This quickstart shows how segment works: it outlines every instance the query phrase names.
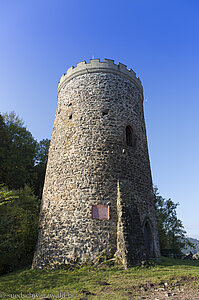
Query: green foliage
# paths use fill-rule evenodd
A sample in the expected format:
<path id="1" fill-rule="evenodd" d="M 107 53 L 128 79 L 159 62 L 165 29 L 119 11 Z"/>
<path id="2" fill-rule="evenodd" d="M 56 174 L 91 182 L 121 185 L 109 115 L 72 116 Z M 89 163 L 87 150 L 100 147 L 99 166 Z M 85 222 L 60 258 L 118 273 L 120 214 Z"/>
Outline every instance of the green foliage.
<path id="1" fill-rule="evenodd" d="M 155 200 L 156 208 L 157 212 L 158 230 L 159 234 L 160 248 L 161 250 L 168 249 L 175 249 L 175 253 L 182 253 L 183 248 L 188 245 L 192 245 L 186 236 L 186 232 L 183 225 L 181 220 L 179 219 L 178 219 L 176 210 L 178 205 L 180 205 L 178 203 L 174 203 L 171 199 L 166 199 L 159 195 L 157 187 L 154 188 Z"/>
<path id="2" fill-rule="evenodd" d="M 0 182 L 5 182 L 5 176 L 6 170 L 5 172 L 6 166 L 6 159 L 8 155 L 7 156 L 9 141 L 8 134 L 6 125 L 4 121 L 3 116 L 0 115 Z"/>
<path id="3" fill-rule="evenodd" d="M 48 139 L 44 139 L 40 141 L 37 146 L 37 151 L 36 156 L 37 164 L 46 164 L 47 162 L 48 155 L 48 151 L 50 143 L 50 140 Z"/>
<path id="4" fill-rule="evenodd" d="M 36 174 L 34 182 L 34 190 L 35 194 L 41 198 L 42 194 L 43 187 L 45 175 L 47 161 L 48 155 L 48 151 L 50 143 L 50 140 L 48 139 L 44 139 L 37 143 L 36 154 L 36 164 L 34 169 Z"/>
<path id="5" fill-rule="evenodd" d="M 9 202 L 13 201 L 15 199 L 20 198 L 14 194 L 13 191 L 9 191 L 7 187 L 3 187 L 5 186 L 2 184 L 0 184 L 0 206 Z"/>
<path id="6" fill-rule="evenodd" d="M 38 142 L 33 138 L 31 133 L 25 127 L 23 122 L 13 111 L 9 114 L 0 115 L 0 183 L 5 185 L 9 187 L 9 189 L 17 189 L 22 188 L 26 185 L 30 186 L 38 197 L 41 197 L 43 186 L 44 180 L 49 146 L 50 140 L 44 138 L 42 141 Z"/>
<path id="7" fill-rule="evenodd" d="M 1 186 L 0 191 L 1 199 L 5 198 L 4 195 L 8 196 L 8 201 L 4 201 L 0 207 L 0 274 L 1 274 L 14 269 L 19 266 L 26 265 L 31 262 L 37 238 L 37 229 L 39 209 L 39 202 L 32 192 L 32 191 L 27 185 L 22 189 L 10 191 L 5 187 Z"/>
<path id="8" fill-rule="evenodd" d="M 19 118 L 14 112 L 9 114 L 5 114 L 0 118 L 1 126 L 1 137 L 4 142 L 0 144 L 0 162 L 1 166 L 0 179 L 0 183 L 4 183 L 11 189 L 17 189 L 25 186 L 25 184 L 32 186 L 34 181 L 34 168 L 37 142 L 33 138 L 31 133 L 23 126 L 23 122 Z"/>
<path id="9" fill-rule="evenodd" d="M 48 139 L 43 140 L 38 143 L 32 136 L 32 135 L 26 128 L 23 121 L 13 112 L 0 115 L 0 274 L 31 263 L 34 250 L 37 238 L 37 227 L 39 211 L 39 202 L 38 197 L 40 198 L 42 192 L 48 153 L 49 143 Z"/>

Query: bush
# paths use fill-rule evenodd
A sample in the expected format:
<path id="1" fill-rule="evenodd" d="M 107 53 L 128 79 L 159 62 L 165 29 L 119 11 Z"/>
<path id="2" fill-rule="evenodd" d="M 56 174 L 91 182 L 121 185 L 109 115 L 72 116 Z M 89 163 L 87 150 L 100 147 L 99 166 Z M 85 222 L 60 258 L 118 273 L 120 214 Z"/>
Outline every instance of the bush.
<path id="1" fill-rule="evenodd" d="M 5 272 L 11 271 L 21 266 L 29 265 L 31 263 L 37 238 L 37 230 L 39 210 L 39 201 L 30 188 L 26 186 L 22 189 L 15 191 L 10 191 L 5 187 L 1 186 L 0 189 L 1 202 L 0 209 L 0 274 L 7 273 Z M 6 196 L 9 195 L 9 198 Z"/>

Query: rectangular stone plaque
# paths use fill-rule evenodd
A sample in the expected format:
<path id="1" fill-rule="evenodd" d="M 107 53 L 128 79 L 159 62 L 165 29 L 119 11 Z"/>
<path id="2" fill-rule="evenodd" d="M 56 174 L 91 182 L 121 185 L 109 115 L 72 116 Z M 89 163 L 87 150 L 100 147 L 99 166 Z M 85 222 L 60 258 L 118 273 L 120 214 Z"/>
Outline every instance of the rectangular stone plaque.
<path id="1" fill-rule="evenodd" d="M 105 220 L 109 220 L 109 206 L 107 205 L 92 205 L 92 219 Z"/>

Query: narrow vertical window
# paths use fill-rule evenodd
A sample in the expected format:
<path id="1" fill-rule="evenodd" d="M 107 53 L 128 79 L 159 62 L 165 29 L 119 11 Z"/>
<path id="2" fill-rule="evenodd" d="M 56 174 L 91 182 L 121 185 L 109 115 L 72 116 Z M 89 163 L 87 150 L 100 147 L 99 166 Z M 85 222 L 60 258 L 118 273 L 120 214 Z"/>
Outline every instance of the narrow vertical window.
<path id="1" fill-rule="evenodd" d="M 136 145 L 137 138 L 136 135 L 130 125 L 129 125 L 127 126 L 126 127 L 126 144 L 129 146 L 135 147 Z"/>
<path id="2" fill-rule="evenodd" d="M 132 146 L 132 130 L 130 126 L 127 126 L 126 129 L 126 143 L 128 146 Z"/>

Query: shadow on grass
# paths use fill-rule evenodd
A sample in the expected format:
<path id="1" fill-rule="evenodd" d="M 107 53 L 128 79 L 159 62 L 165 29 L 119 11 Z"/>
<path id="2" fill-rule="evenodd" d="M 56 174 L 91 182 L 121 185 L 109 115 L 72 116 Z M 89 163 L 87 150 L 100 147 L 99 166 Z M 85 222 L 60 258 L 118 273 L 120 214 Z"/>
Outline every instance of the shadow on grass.
<path id="1" fill-rule="evenodd" d="M 26 287 L 26 291 L 37 292 L 37 290 L 41 288 L 43 290 L 56 288 L 60 286 L 78 286 L 81 277 L 85 275 L 80 272 L 75 271 L 55 270 L 51 271 L 47 270 L 36 270 L 26 269 L 24 270 L 18 270 L 14 272 L 6 274 L 1 276 L 0 289 L 3 287 L 5 288 L 7 292 L 17 293 L 23 291 L 23 288 Z"/>
<path id="2" fill-rule="evenodd" d="M 157 262 L 158 265 L 165 266 L 190 266 L 199 267 L 199 260 L 190 260 L 178 259 L 163 257 L 161 257 L 161 260 Z"/>

